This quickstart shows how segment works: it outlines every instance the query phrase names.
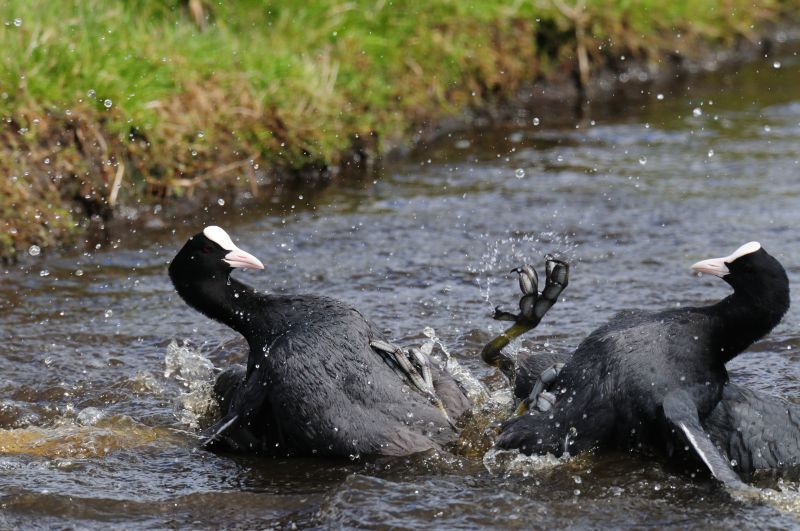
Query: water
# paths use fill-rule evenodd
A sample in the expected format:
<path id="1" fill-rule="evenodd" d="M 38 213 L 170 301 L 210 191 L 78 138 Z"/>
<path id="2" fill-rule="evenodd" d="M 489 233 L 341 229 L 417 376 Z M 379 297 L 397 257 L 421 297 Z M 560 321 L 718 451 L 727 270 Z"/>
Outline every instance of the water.
<path id="1" fill-rule="evenodd" d="M 445 138 L 408 161 L 387 167 L 380 180 L 294 193 L 287 203 L 240 213 L 228 202 L 206 217 L 227 227 L 239 246 L 263 260 L 266 271 L 239 273 L 243 280 L 270 291 L 322 293 L 348 300 L 404 344 L 424 344 L 429 325 L 451 354 L 495 390 L 503 381 L 476 359 L 482 345 L 500 329 L 488 319 L 495 304 L 516 305 L 517 287 L 508 270 L 526 260 L 541 268 L 544 253 L 556 251 L 573 261 L 571 284 L 539 328 L 513 348 L 567 352 L 595 327 L 621 308 L 636 307 L 653 309 L 715 301 L 729 290 L 719 279 L 691 275 L 689 265 L 702 258 L 726 255 L 746 241 L 757 239 L 786 265 L 793 287 L 800 284 L 800 71 L 796 57 L 787 57 L 776 70 L 772 57 L 738 72 L 697 77 L 686 87 L 632 100 L 579 122 L 542 116 L 536 127 L 528 116 L 517 125 Z M 400 527 L 404 528 L 659 527 L 795 527 L 800 519 L 798 483 L 763 478 L 761 501 L 734 501 L 703 478 L 692 479 L 685 471 L 626 454 L 575 457 L 562 463 L 531 462 L 498 455 L 431 455 L 399 459 L 279 460 L 218 456 L 196 449 L 196 426 L 202 424 L 210 370 L 244 359 L 245 343 L 229 330 L 192 311 L 177 298 L 164 268 L 185 239 L 203 226 L 194 219 L 165 221 L 165 229 L 127 233 L 116 243 L 84 255 L 78 251 L 56 258 L 31 251 L 24 264 L 2 272 L 0 299 L 0 527 L 140 527 Z M 796 305 L 770 337 L 730 364 L 732 379 L 762 391 L 800 400 L 800 310 Z"/>

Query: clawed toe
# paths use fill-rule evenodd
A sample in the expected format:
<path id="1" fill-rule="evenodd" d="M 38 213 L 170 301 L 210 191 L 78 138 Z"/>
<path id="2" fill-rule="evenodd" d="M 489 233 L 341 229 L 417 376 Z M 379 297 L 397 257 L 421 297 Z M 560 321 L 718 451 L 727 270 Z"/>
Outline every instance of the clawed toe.
<path id="1" fill-rule="evenodd" d="M 396 364 L 408 380 L 438 408 L 451 426 L 456 427 L 446 410 L 442 402 L 437 395 L 433 382 L 430 358 L 419 349 L 411 347 L 407 352 L 395 345 L 379 339 L 371 339 L 370 346 L 374 349 L 388 356 L 390 360 Z"/>
<path id="2" fill-rule="evenodd" d="M 523 295 L 519 302 L 520 313 L 516 315 L 500 310 L 499 305 L 495 310 L 494 319 L 499 320 L 520 322 L 532 327 L 536 325 L 557 300 L 559 295 L 567 287 L 569 274 L 569 264 L 548 254 L 545 258 L 545 265 L 546 273 L 545 286 L 542 292 L 538 292 L 538 274 L 531 266 L 525 265 L 515 268 L 511 272 L 517 273 L 520 289 Z"/>
<path id="3" fill-rule="evenodd" d="M 492 317 L 494 320 L 503 321 L 510 321 L 514 322 L 518 320 L 518 316 L 509 312 L 504 311 L 500 309 L 500 306 L 497 306 Z"/>
<path id="4" fill-rule="evenodd" d="M 538 275 L 534 269 L 527 265 L 524 265 L 511 270 L 512 273 L 517 273 L 519 277 L 519 284 L 521 292 L 525 295 L 536 295 L 538 292 Z"/>
<path id="5" fill-rule="evenodd" d="M 549 367 L 540 373 L 528 397 L 525 401 L 529 408 L 533 407 L 542 412 L 549 411 L 555 404 L 556 400 L 556 396 L 546 390 L 550 385 L 556 381 L 564 365 L 563 363 L 558 363 Z"/>
<path id="6" fill-rule="evenodd" d="M 546 284 L 545 291 L 552 286 L 559 286 L 561 291 L 567 286 L 569 277 L 569 264 L 565 261 L 556 258 L 551 255 L 547 255 L 545 259 L 546 261 Z"/>

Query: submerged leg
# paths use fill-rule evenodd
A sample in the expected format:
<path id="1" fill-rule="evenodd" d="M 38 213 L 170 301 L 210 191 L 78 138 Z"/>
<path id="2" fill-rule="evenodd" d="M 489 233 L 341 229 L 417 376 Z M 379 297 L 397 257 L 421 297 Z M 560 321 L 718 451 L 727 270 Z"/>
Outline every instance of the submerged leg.
<path id="1" fill-rule="evenodd" d="M 545 314 L 557 301 L 560 294 L 568 285 L 569 273 L 569 264 L 546 255 L 546 273 L 545 286 L 541 293 L 538 292 L 538 276 L 532 268 L 526 265 L 511 271 L 518 273 L 520 288 L 523 294 L 519 302 L 520 311 L 518 314 L 502 311 L 499 307 L 495 309 L 494 319 L 498 320 L 513 321 L 513 325 L 489 342 L 482 350 L 481 357 L 488 364 L 499 368 L 513 382 L 515 371 L 514 361 L 502 353 L 502 349 L 508 345 L 514 339 L 537 326 Z"/>

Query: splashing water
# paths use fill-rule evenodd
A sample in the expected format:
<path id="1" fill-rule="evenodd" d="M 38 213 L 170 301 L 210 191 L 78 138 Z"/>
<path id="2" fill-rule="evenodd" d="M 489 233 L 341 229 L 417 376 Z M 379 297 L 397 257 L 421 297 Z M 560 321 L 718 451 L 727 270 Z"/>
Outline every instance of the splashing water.
<path id="1" fill-rule="evenodd" d="M 540 232 L 542 233 L 510 237 L 497 240 L 490 245 L 484 253 L 478 266 L 470 268 L 472 272 L 477 273 L 477 280 L 478 286 L 484 299 L 493 310 L 496 304 L 492 299 L 492 289 L 495 283 L 509 284 L 508 272 L 513 268 L 526 264 L 530 265 L 539 271 L 543 268 L 544 258 L 547 253 L 568 261 L 573 261 L 576 256 L 577 245 L 573 243 L 569 236 L 553 232 Z M 540 283 L 544 283 L 544 278 L 540 276 Z"/>
<path id="2" fill-rule="evenodd" d="M 529 476 L 533 472 L 549 469 L 553 468 L 566 462 L 568 458 L 559 459 L 551 454 L 547 454 L 543 456 L 535 455 L 527 456 L 516 450 L 505 450 L 493 448 L 484 454 L 483 461 L 484 467 L 492 474 Z"/>
<path id="3" fill-rule="evenodd" d="M 425 354 L 434 358 L 438 363 L 443 364 L 445 369 L 456 381 L 469 400 L 474 404 L 479 404 L 487 401 L 490 397 L 488 390 L 485 385 L 472 374 L 468 369 L 461 365 L 455 357 L 451 355 L 444 343 L 437 336 L 435 330 L 431 327 L 425 327 L 422 332 L 428 339 L 420 346 L 420 350 Z M 437 355 L 432 355 L 433 351 L 437 345 L 444 358 Z"/>
<path id="4" fill-rule="evenodd" d="M 215 369 L 211 361 L 185 344 L 180 346 L 174 339 L 166 348 L 164 378 L 173 378 L 189 390 L 179 395 L 175 403 L 174 415 L 180 423 L 194 429 L 198 429 L 209 420 L 217 417 L 219 413 L 218 406 L 213 394 L 213 387 L 215 380 Z"/>
<path id="5" fill-rule="evenodd" d="M 497 240 L 490 244 L 482 256 L 479 266 L 470 268 L 476 275 L 476 280 L 481 294 L 492 312 L 497 306 L 505 306 L 513 301 L 513 297 L 499 301 L 493 299 L 493 289 L 498 282 L 503 293 L 511 291 L 506 287 L 516 285 L 509 271 L 524 264 L 530 265 L 539 272 L 539 289 L 544 288 L 544 258 L 548 254 L 571 263 L 575 261 L 578 247 L 568 235 L 548 231 L 511 237 Z M 505 348 L 505 352 L 514 359 L 520 353 L 519 341 L 514 341 Z M 498 332 L 497 322 L 488 321 L 487 330 L 493 334 Z"/>

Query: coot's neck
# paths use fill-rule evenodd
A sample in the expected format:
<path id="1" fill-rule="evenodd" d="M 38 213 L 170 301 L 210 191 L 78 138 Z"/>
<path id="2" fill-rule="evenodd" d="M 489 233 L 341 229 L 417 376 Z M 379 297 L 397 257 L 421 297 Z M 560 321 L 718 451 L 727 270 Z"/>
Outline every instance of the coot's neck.
<path id="1" fill-rule="evenodd" d="M 716 324 L 714 332 L 718 339 L 719 354 L 722 362 L 727 362 L 742 352 L 752 344 L 766 335 L 778 324 L 789 307 L 788 288 L 784 294 L 780 294 L 766 299 L 762 297 L 753 297 L 737 291 L 716 304 L 707 308 L 715 317 Z"/>
<path id="2" fill-rule="evenodd" d="M 210 318 L 218 321 L 237 331 L 250 341 L 254 334 L 256 323 L 249 309 L 254 307 L 257 294 L 254 289 L 228 276 L 224 275 L 205 278 L 199 281 L 176 286 L 177 292 L 190 306 Z"/>

